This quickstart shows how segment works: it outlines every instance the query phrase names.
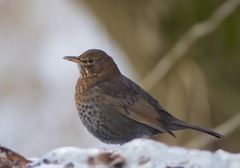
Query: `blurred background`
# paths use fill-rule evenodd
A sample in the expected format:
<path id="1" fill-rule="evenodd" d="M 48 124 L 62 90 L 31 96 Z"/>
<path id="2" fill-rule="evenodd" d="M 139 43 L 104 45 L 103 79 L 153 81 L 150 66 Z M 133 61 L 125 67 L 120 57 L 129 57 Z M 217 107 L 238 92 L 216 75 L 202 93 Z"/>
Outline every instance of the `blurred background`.
<path id="1" fill-rule="evenodd" d="M 161 0 L 137 1 L 125 0 L 119 1 L 103 0 L 99 1 L 89 0 L 37 0 L 33 1 L 25 0 L 0 0 L 0 140 L 0 145 L 10 148 L 26 156 L 39 156 L 54 148 L 65 146 L 75 146 L 83 148 L 95 147 L 108 148 L 109 146 L 100 142 L 86 131 L 79 119 L 75 106 L 74 97 L 75 85 L 78 75 L 77 66 L 61 58 L 66 55 L 78 55 L 88 49 L 95 48 L 102 49 L 114 58 L 121 71 L 151 93 L 166 108 L 174 115 L 186 121 L 217 130 L 225 135 L 224 139 L 218 140 L 207 135 L 192 131 L 178 131 L 176 139 L 166 135 L 160 135 L 153 138 L 170 145 L 174 145 L 211 150 L 222 149 L 232 152 L 240 152 L 240 146 L 240 44 L 240 0 L 203 0 L 199 1 L 183 0 L 179 1 L 171 0 L 167 1 Z"/>

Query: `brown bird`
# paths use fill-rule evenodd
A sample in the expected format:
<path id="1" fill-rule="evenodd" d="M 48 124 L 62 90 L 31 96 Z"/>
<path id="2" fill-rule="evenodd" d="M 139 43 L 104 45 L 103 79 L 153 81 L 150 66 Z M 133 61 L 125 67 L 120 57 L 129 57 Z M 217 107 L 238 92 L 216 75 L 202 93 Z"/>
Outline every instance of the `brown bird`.
<path id="1" fill-rule="evenodd" d="M 152 136 L 152 135 L 162 133 L 167 133 L 175 137 L 173 131 L 185 129 L 191 129 L 206 133 L 219 138 L 223 137 L 222 135 L 208 129 L 189 124 L 176 118 L 166 111 L 159 103 L 159 102 L 138 85 L 123 75 L 122 75 L 117 66 L 111 57 L 103 51 L 95 49 L 89 49 L 78 57 L 72 56 L 67 56 L 63 58 L 77 63 L 80 70 L 80 76 L 77 82 L 75 96 L 76 105 L 81 120 L 88 131 L 103 142 L 114 144 L 122 144 L 136 138 Z"/>

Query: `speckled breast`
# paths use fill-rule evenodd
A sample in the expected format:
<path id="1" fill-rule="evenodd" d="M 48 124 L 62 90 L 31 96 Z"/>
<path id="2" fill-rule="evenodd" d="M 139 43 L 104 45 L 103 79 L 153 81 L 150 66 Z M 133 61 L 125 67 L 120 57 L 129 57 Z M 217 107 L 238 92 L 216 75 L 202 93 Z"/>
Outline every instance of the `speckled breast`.
<path id="1" fill-rule="evenodd" d="M 78 111 L 80 118 L 85 126 L 86 126 L 89 131 L 94 131 L 93 128 L 95 129 L 96 128 L 100 126 L 100 120 L 104 119 L 103 118 L 103 116 L 99 108 L 101 100 L 100 92 L 99 92 L 98 88 L 95 87 L 81 94 L 75 95 L 77 96 L 76 99 L 77 99 L 76 103 Z"/>

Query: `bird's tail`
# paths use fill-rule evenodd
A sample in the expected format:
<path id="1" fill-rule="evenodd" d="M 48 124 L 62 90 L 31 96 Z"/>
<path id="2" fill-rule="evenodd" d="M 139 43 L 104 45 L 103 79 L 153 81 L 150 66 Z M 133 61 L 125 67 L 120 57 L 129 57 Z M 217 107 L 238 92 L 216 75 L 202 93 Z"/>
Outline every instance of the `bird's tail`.
<path id="1" fill-rule="evenodd" d="M 207 134 L 211 135 L 217 138 L 223 138 L 224 136 L 216 132 L 206 128 L 202 128 L 202 127 L 186 123 L 186 122 L 176 119 L 177 120 L 172 120 L 171 123 L 172 130 L 188 129 L 191 129 L 206 133 Z"/>

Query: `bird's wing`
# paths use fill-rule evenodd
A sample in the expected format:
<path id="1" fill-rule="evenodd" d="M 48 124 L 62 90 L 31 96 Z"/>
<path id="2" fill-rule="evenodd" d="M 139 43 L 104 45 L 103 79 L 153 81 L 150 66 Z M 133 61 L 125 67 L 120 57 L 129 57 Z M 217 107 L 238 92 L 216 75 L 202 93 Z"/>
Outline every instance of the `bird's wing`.
<path id="1" fill-rule="evenodd" d="M 157 101 L 149 95 L 145 95 L 148 94 L 141 88 L 133 82 L 130 80 L 126 78 L 123 79 L 119 81 L 117 80 L 109 80 L 98 84 L 98 87 L 101 89 L 103 98 L 102 100 L 105 104 L 113 106 L 116 109 L 123 115 L 136 121 L 149 126 L 164 133 L 168 133 L 173 136 L 175 136 L 172 131 L 168 129 L 160 115 L 158 111 L 159 109 L 155 108 L 149 101 L 152 102 Z M 126 82 L 127 79 L 127 84 Z M 117 83 L 115 82 L 118 81 Z"/>

